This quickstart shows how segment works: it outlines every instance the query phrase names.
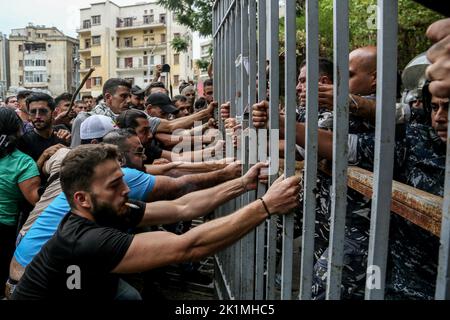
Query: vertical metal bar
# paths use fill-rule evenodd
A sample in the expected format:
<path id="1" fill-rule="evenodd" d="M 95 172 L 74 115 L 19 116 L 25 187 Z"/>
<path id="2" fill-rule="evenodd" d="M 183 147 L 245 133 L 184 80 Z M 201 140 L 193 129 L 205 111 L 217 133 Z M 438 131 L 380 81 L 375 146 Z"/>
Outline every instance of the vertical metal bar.
<path id="1" fill-rule="evenodd" d="M 238 122 L 242 125 L 240 151 L 240 159 L 242 162 L 242 173 L 245 174 L 248 169 L 248 164 L 247 160 L 248 152 L 248 141 L 244 131 L 247 125 L 246 118 L 246 108 L 248 104 L 248 88 L 249 82 L 248 73 L 249 33 L 248 0 L 241 0 L 241 67 L 240 71 L 241 83 L 241 94 L 242 112 L 238 116 Z M 251 285 L 250 266 L 252 262 L 249 258 L 250 254 L 250 236 L 246 235 L 241 241 L 241 299 L 251 299 L 248 294 L 253 292 L 253 288 L 250 289 Z M 242 207 L 246 205 L 248 201 L 248 196 L 245 194 L 240 197 Z"/>
<path id="2" fill-rule="evenodd" d="M 285 6 L 285 100 L 285 147 L 284 158 L 285 178 L 295 175 L 295 153 L 296 149 L 295 145 L 296 137 L 296 77 L 296 1 L 286 1 Z M 292 213 L 283 216 L 283 229 L 284 229 L 282 241 L 282 271 L 281 294 L 281 299 L 286 300 L 290 300 L 292 296 L 292 278 L 294 215 Z"/>
<path id="3" fill-rule="evenodd" d="M 234 257 L 233 266 L 234 278 L 235 282 L 234 289 L 236 299 L 240 299 L 240 280 L 241 272 L 240 274 L 241 249 L 241 245 L 242 239 L 234 245 Z M 242 55 L 241 44 L 241 5 L 240 0 L 237 0 L 235 4 L 236 15 L 235 28 L 235 43 L 237 56 Z M 236 94 L 236 107 L 234 111 L 234 116 L 237 116 L 238 114 L 242 114 L 242 97 Z M 238 66 L 237 69 L 235 66 L 236 78 L 236 87 L 240 92 L 241 88 L 241 78 L 240 71 L 242 66 Z M 236 208 L 241 208 L 241 200 L 239 196 L 235 201 Z M 236 155 L 239 160 L 240 156 L 238 151 Z"/>
<path id="4" fill-rule="evenodd" d="M 397 17 L 398 5 L 397 1 L 378 0 L 379 23 L 377 45 L 377 94 L 375 144 L 374 169 L 374 187 L 372 201 L 368 264 L 368 278 L 375 267 L 380 271 L 381 281 L 381 286 L 377 289 L 372 286 L 366 286 L 366 299 L 373 300 L 380 300 L 384 299 L 386 269 L 389 234 L 389 229 L 392 187 L 393 170 L 395 139 L 395 113 L 397 74 Z"/>
<path id="5" fill-rule="evenodd" d="M 343 255 L 346 209 L 348 150 L 348 85 L 349 77 L 348 56 L 349 40 L 348 17 L 348 0 L 334 0 L 334 32 L 333 36 L 334 40 L 334 87 L 333 162 L 332 209 L 329 251 L 327 290 L 326 295 L 327 299 L 339 299 L 341 292 L 341 283 L 343 263 Z"/>
<path id="6" fill-rule="evenodd" d="M 278 29 L 279 31 L 279 9 L 277 0 L 270 0 L 268 3 L 268 20 L 269 18 L 268 31 L 269 37 L 267 37 L 270 64 L 269 68 L 270 72 L 269 78 L 270 88 L 270 115 L 269 119 L 270 137 L 270 152 L 271 162 L 269 170 L 270 176 L 270 183 L 272 183 L 277 176 L 279 163 L 278 161 L 279 139 L 279 60 L 278 52 L 279 48 Z M 272 216 L 268 224 L 267 253 L 267 271 L 266 294 L 266 299 L 273 300 L 275 296 L 276 253 L 276 217 Z"/>
<path id="7" fill-rule="evenodd" d="M 266 19 L 266 0 L 258 0 L 258 64 L 258 100 L 260 101 L 264 99 L 266 95 Z M 256 228 L 256 234 L 255 273 L 255 300 L 262 300 L 264 297 L 264 257 L 265 235 L 265 222 Z M 267 160 L 267 132 L 264 128 L 263 130 L 258 130 L 258 161 L 262 162 Z M 260 198 L 266 193 L 266 186 L 258 182 L 257 197 Z"/>
<path id="8" fill-rule="evenodd" d="M 450 300 L 450 140 L 447 139 L 446 160 L 444 194 L 444 198 L 442 212 L 441 233 L 440 240 L 439 259 L 435 298 L 437 300 Z M 450 120 L 448 123 L 448 137 L 450 137 Z"/>
<path id="9" fill-rule="evenodd" d="M 316 196 L 314 191 L 317 184 L 317 158 L 318 102 L 318 78 L 319 74 L 318 61 L 319 54 L 318 41 L 319 37 L 318 24 L 319 17 L 318 12 L 318 0 L 307 0 L 306 3 L 306 52 L 307 62 L 306 66 L 307 82 L 307 99 L 306 103 L 307 107 L 306 123 L 305 164 L 304 195 L 302 235 L 300 292 L 299 298 L 303 300 L 311 299 L 312 278 L 314 258 L 314 244 L 315 224 Z"/>

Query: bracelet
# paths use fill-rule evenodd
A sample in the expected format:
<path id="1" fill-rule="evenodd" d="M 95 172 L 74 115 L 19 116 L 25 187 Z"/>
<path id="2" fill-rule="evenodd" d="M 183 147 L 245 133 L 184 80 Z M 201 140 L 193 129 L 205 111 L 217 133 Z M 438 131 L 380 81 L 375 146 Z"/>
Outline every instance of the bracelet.
<path id="1" fill-rule="evenodd" d="M 269 219 L 271 215 L 272 215 L 268 209 L 268 208 L 265 202 L 262 197 L 258 199 L 261 200 L 262 203 L 265 210 L 267 214 L 267 219 Z"/>

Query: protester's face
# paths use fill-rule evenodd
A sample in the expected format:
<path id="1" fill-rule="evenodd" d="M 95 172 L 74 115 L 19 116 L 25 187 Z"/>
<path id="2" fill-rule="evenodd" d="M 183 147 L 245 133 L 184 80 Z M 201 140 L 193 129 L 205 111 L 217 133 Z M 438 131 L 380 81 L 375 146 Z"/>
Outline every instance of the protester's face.
<path id="1" fill-rule="evenodd" d="M 206 100 L 209 105 L 214 99 L 213 96 L 213 86 L 205 86 L 204 89 L 204 97 Z"/>
<path id="2" fill-rule="evenodd" d="M 195 92 L 194 90 L 190 90 L 186 92 L 185 95 L 188 100 L 188 102 L 190 106 L 193 106 L 195 101 Z"/>
<path id="3" fill-rule="evenodd" d="M 11 97 L 8 102 L 7 106 L 10 107 L 16 108 L 15 109 L 19 107 L 18 101 L 16 97 Z"/>
<path id="4" fill-rule="evenodd" d="M 89 194 L 91 199 L 91 212 L 96 222 L 101 225 L 110 226 L 118 225 L 119 217 L 128 211 L 126 204 L 128 200 L 128 194 L 130 190 L 123 180 L 123 174 L 118 161 L 112 160 L 108 160 L 99 165 L 95 168 L 93 180 Z"/>
<path id="5" fill-rule="evenodd" d="M 301 94 L 305 92 L 306 92 L 306 66 L 305 66 L 301 68 L 300 71 L 296 88 L 298 100 L 300 104 L 300 105 L 304 106 L 306 103 L 307 102 L 303 99 L 301 99 Z"/>
<path id="6" fill-rule="evenodd" d="M 62 100 L 58 105 L 55 110 L 56 112 L 56 114 L 60 114 L 69 110 L 70 106 L 70 101 L 68 100 Z M 70 118 L 72 118 L 76 116 L 77 112 L 73 109 L 72 109 L 69 115 Z"/>
<path id="7" fill-rule="evenodd" d="M 89 112 L 93 106 L 94 102 L 92 98 L 84 98 L 83 101 L 86 105 L 88 109 Z"/>
<path id="8" fill-rule="evenodd" d="M 353 54 L 353 56 L 351 52 L 349 59 L 349 93 L 354 94 L 365 96 L 375 93 L 376 75 L 376 70 L 369 70 L 366 66 L 365 61 L 357 54 Z"/>
<path id="9" fill-rule="evenodd" d="M 29 107 L 29 111 L 28 111 L 30 119 L 34 126 L 38 131 L 47 129 L 52 126 L 52 112 L 48 105 L 46 101 L 38 101 L 30 103 Z"/>
<path id="10" fill-rule="evenodd" d="M 159 118 L 163 119 L 167 119 L 169 118 L 169 114 L 165 112 L 158 106 L 148 106 L 147 108 L 147 112 L 150 116 Z"/>
<path id="11" fill-rule="evenodd" d="M 144 101 L 144 96 L 140 96 L 132 94 L 130 100 L 130 102 L 133 106 L 138 107 L 142 107 L 143 109 Z"/>
<path id="12" fill-rule="evenodd" d="M 179 111 L 176 115 L 176 118 L 179 118 L 184 117 L 190 115 L 190 105 L 186 102 L 177 101 L 175 104 L 175 105 Z"/>
<path id="13" fill-rule="evenodd" d="M 146 158 L 145 154 L 145 150 L 140 140 L 137 136 L 132 136 L 127 140 L 128 146 L 128 150 L 125 154 L 126 162 L 126 166 L 132 168 L 139 170 L 143 170 L 144 168 L 144 162 Z"/>
<path id="14" fill-rule="evenodd" d="M 106 99 L 105 100 L 107 104 L 115 114 L 119 114 L 123 111 L 127 110 L 130 100 L 130 90 L 128 87 L 124 86 L 119 86 L 116 90 L 114 94 L 112 95 L 108 93 L 105 95 Z"/>
<path id="15" fill-rule="evenodd" d="M 85 103 L 77 103 L 74 108 L 74 110 L 76 113 L 77 114 L 81 112 L 87 112 L 88 110 L 87 104 Z"/>
<path id="16" fill-rule="evenodd" d="M 433 96 L 431 102 L 432 112 L 431 116 L 432 118 L 432 126 L 435 130 L 437 134 L 444 143 L 447 139 L 447 127 L 448 113 L 449 99 L 440 99 Z"/>
<path id="17" fill-rule="evenodd" d="M 135 129 L 135 131 L 139 139 L 143 145 L 145 145 L 149 142 L 152 137 L 152 135 L 150 129 L 150 125 L 148 119 L 141 118 L 137 118 L 136 121 L 138 125 Z"/>

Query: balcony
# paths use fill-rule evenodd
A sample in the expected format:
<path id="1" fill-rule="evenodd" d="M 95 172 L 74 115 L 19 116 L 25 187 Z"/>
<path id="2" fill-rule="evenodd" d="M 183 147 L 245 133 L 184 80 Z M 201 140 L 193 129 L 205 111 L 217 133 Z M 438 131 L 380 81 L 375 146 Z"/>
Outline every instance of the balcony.
<path id="1" fill-rule="evenodd" d="M 91 46 L 88 47 L 82 48 L 81 48 L 77 51 L 80 53 L 87 53 L 91 52 Z"/>
<path id="2" fill-rule="evenodd" d="M 164 49 L 167 43 L 165 42 L 150 42 L 139 45 L 126 45 L 122 43 L 115 49 L 119 52 L 123 52 L 122 51 L 126 52 L 135 50 L 154 49 Z"/>
<path id="3" fill-rule="evenodd" d="M 91 32 L 91 28 L 90 26 L 88 27 L 82 26 L 84 27 L 82 27 L 78 29 L 76 29 L 76 31 L 78 34 L 82 34 L 89 33 Z"/>
<path id="4" fill-rule="evenodd" d="M 143 59 L 140 58 L 136 64 L 134 59 L 133 63 L 128 62 L 128 63 L 123 60 L 122 60 L 117 64 L 116 69 L 117 72 L 137 71 L 147 70 L 148 69 L 148 65 L 144 65 L 143 63 Z"/>
<path id="5" fill-rule="evenodd" d="M 118 32 L 122 31 L 135 30 L 142 30 L 150 28 L 165 28 L 166 26 L 166 22 L 164 21 L 129 21 L 123 22 L 125 21 L 121 21 L 116 23 L 116 31 Z"/>

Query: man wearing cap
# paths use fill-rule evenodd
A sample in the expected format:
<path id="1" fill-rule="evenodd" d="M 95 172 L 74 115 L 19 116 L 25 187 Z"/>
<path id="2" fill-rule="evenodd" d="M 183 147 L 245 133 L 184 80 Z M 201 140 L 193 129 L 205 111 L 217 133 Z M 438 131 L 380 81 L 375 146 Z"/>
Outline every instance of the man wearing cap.
<path id="1" fill-rule="evenodd" d="M 145 94 L 145 90 L 136 85 L 133 85 L 131 89 L 131 95 L 129 107 L 132 109 L 144 110 Z"/>
<path id="2" fill-rule="evenodd" d="M 94 115 L 85 120 L 81 125 L 80 137 L 81 139 L 81 144 L 86 144 L 93 143 L 93 144 L 102 142 L 102 137 L 107 133 L 112 130 L 113 130 L 117 127 L 114 121 L 110 118 L 106 116 L 100 115 Z"/>
<path id="3" fill-rule="evenodd" d="M 160 118 L 168 120 L 170 115 L 176 115 L 179 111 L 172 103 L 171 99 L 165 94 L 161 93 L 153 93 L 147 98 L 146 105 L 146 112 L 151 116 Z"/>

